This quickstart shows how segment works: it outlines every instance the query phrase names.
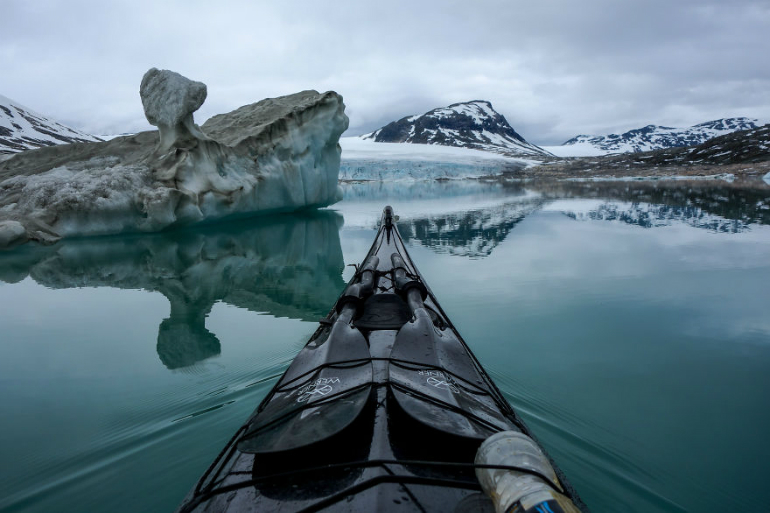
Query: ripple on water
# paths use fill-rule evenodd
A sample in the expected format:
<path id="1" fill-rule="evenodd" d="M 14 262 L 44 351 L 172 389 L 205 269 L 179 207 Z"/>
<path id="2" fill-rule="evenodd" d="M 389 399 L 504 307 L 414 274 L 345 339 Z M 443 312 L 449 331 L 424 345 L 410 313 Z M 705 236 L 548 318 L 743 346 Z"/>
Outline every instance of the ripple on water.
<path id="1" fill-rule="evenodd" d="M 552 396 L 541 388 L 534 388 L 506 373 L 488 369 L 490 375 L 513 406 L 519 412 L 535 435 L 565 472 L 590 508 L 594 497 L 609 511 L 648 511 L 685 512 L 687 508 L 656 491 L 650 484 L 658 485 L 662 482 L 682 479 L 661 468 L 650 468 L 639 463 L 637 455 L 625 449 L 631 445 L 638 445 L 620 433 L 598 424 L 561 402 L 557 396 Z"/>

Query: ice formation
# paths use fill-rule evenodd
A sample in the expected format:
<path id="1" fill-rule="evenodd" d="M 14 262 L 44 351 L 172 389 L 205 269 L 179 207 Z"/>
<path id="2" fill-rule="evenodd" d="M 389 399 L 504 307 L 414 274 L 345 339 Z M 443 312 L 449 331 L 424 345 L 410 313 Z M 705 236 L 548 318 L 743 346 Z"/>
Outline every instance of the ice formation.
<path id="1" fill-rule="evenodd" d="M 160 140 L 157 150 L 162 153 L 185 139 L 208 139 L 193 122 L 193 113 L 201 107 L 207 97 L 207 89 L 205 84 L 188 79 L 177 73 L 167 70 L 159 70 L 152 67 L 143 77 L 140 87 L 140 95 L 146 117 L 150 123 L 159 129 Z"/>
<path id="2" fill-rule="evenodd" d="M 491 152 L 467 148 L 438 145 L 399 143 L 379 143 L 360 137 L 345 137 L 340 140 L 342 147 L 342 159 L 339 178 L 345 181 L 413 181 L 476 178 L 498 175 L 540 163 L 536 160 L 506 156 Z"/>
<path id="3" fill-rule="evenodd" d="M 145 232 L 221 218 L 325 206 L 342 199 L 337 182 L 340 162 L 339 137 L 349 125 L 341 96 L 334 92 L 305 91 L 248 105 L 227 114 L 215 116 L 199 127 L 193 123 L 193 113 L 205 99 L 205 86 L 172 72 L 150 69 L 142 81 L 141 96 L 148 120 L 159 127 L 159 132 L 145 132 L 100 143 L 63 145 L 24 152 L 0 163 L 0 249 L 30 240 L 50 242 L 63 237 L 141 231 Z"/>

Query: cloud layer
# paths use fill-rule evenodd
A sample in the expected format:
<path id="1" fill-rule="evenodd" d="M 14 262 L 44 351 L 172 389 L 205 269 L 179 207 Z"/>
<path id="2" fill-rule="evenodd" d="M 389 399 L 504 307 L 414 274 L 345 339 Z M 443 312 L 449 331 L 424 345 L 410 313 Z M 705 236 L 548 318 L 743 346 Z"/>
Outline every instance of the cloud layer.
<path id="1" fill-rule="evenodd" d="M 147 129 L 138 94 L 140 78 L 149 67 L 172 69 L 208 85 L 208 100 L 196 116 L 197 121 L 260 99 L 310 89 L 339 91 L 345 98 L 351 120 L 349 135 L 367 132 L 393 120 L 454 102 L 476 99 L 488 99 L 526 139 L 539 144 L 557 144 L 579 133 L 594 134 L 627 129 L 652 123 L 681 127 L 720 117 L 745 115 L 770 120 L 770 37 L 770 5 L 765 1 L 696 0 L 629 2 L 606 0 L 519 2 L 508 0 L 363 2 L 250 1 L 217 3 L 198 1 L 145 2 L 35 1 L 10 0 L 2 4 L 3 29 L 0 33 L 0 93 L 67 124 L 98 135 Z"/>

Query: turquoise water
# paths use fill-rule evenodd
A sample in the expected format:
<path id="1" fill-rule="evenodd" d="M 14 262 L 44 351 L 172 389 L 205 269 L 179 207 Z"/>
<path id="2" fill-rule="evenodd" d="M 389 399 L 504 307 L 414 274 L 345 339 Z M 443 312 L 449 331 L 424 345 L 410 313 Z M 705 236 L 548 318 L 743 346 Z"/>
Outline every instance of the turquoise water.
<path id="1" fill-rule="evenodd" d="M 43 248 L 26 247 L 0 255 L 0 508 L 4 511 L 171 511 L 275 382 L 327 312 L 372 241 L 382 207 L 392 203 L 411 254 L 443 306 L 486 369 L 554 457 L 594 512 L 763 511 L 770 508 L 770 492 L 766 486 L 770 423 L 770 193 L 719 185 L 572 184 L 520 185 L 477 182 L 345 185 L 345 198 L 333 211 L 260 219 L 160 235 L 74 240 Z"/>

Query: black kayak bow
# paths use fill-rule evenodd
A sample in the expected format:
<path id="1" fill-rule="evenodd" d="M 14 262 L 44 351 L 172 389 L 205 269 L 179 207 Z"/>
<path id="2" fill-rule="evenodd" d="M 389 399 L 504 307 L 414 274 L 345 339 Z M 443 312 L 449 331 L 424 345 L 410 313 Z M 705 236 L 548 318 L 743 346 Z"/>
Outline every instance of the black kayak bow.
<path id="1" fill-rule="evenodd" d="M 506 464 L 485 465 L 474 460 L 481 442 L 506 431 L 527 439 L 531 433 L 498 390 L 447 317 L 408 254 L 396 225 L 392 208 L 385 208 L 376 238 L 365 258 L 325 319 L 245 425 L 236 434 L 184 501 L 179 511 L 417 511 L 494 511 L 492 502 L 483 492 L 474 472 L 486 468 L 515 470 L 534 477 L 583 506 L 555 464 L 553 476 L 538 469 Z"/>

